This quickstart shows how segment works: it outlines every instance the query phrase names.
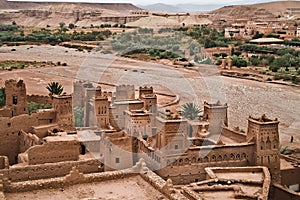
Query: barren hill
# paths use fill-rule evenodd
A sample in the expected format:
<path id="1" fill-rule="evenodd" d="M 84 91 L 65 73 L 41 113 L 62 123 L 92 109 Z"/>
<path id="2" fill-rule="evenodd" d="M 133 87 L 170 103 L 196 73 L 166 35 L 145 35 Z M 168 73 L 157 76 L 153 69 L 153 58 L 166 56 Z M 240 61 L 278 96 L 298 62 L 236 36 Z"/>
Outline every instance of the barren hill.
<path id="1" fill-rule="evenodd" d="M 10 23 L 15 20 L 19 24 L 25 26 L 31 26 L 44 27 L 47 25 L 54 26 L 58 26 L 58 22 L 72 23 L 76 23 L 80 25 L 85 25 L 106 23 L 122 23 L 127 20 L 134 20 L 129 16 L 131 16 L 130 11 L 139 10 L 141 9 L 129 3 L 88 3 L 54 2 L 24 2 L 0 0 L 0 23 Z"/>
<path id="2" fill-rule="evenodd" d="M 130 10 L 134 10 L 141 9 L 129 3 L 95 3 L 67 2 L 28 2 L 0 0 L 0 9 L 25 9 L 30 8 L 30 9 L 47 7 L 48 6 L 58 7 L 63 6 L 69 6 L 74 5 L 79 8 L 88 8 L 115 10 L 123 12 L 126 12 Z"/>
<path id="3" fill-rule="evenodd" d="M 225 15 L 235 17 L 245 17 L 261 15 L 278 15 L 282 14 L 289 8 L 299 8 L 300 10 L 300 1 L 280 1 L 276 2 L 272 2 L 249 5 L 226 6 L 211 12 L 212 14 Z"/>

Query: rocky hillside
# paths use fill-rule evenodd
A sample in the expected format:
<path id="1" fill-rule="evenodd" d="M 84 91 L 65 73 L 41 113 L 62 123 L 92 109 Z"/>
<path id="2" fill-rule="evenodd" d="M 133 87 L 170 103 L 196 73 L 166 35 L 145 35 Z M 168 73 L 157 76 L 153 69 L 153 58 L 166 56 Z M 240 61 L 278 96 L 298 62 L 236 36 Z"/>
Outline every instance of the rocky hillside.
<path id="1" fill-rule="evenodd" d="M 74 23 L 80 25 L 85 25 L 107 23 L 118 23 L 126 17 L 130 16 L 130 11 L 137 10 L 141 9 L 129 3 L 75 3 L 63 2 L 65 3 L 57 2 L 53 3 L 45 2 L 12 2 L 4 0 L 0 0 L 0 23 L 8 24 L 13 21 L 17 22 L 17 24 L 25 26 L 41 27 L 50 26 L 57 26 L 61 22 L 70 23 Z"/>
<path id="2" fill-rule="evenodd" d="M 212 14 L 223 15 L 231 16 L 234 18 L 238 17 L 239 18 L 244 17 L 248 17 L 262 15 L 273 15 L 275 16 L 284 14 L 288 8 L 299 8 L 300 10 L 300 1 L 279 1 L 277 2 L 264 3 L 249 5 L 248 5 L 226 6 L 211 12 Z"/>

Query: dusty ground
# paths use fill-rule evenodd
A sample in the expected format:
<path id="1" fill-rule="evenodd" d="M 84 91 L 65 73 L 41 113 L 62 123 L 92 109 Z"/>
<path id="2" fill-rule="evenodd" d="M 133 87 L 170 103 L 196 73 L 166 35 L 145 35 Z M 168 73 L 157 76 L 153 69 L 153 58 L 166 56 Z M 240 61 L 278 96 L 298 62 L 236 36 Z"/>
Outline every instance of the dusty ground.
<path id="1" fill-rule="evenodd" d="M 45 190 L 33 191 L 21 193 L 16 193 L 6 194 L 7 200 L 17 200 L 21 199 L 26 200 L 37 200 L 41 199 L 58 200 L 66 199 L 71 200 L 83 199 L 88 200 L 96 199 L 99 200 L 117 200 L 121 199 L 134 200 L 162 200 L 167 199 L 165 196 L 156 190 L 148 183 L 138 176 L 119 180 L 108 181 L 97 183 L 92 183 L 81 185 L 75 185 L 70 187 L 58 189 L 49 189 Z"/>
<path id="2" fill-rule="evenodd" d="M 176 68 L 160 64 L 150 63 L 122 58 L 118 58 L 111 55 L 104 55 L 97 52 L 79 52 L 73 49 L 68 49 L 63 47 L 47 46 L 34 46 L 28 49 L 28 46 L 13 47 L 17 51 L 11 52 L 12 47 L 0 47 L 0 60 L 17 60 L 40 61 L 65 62 L 69 65 L 65 67 L 44 68 L 9 71 L 0 71 L 0 86 L 2 86 L 5 80 L 11 78 L 20 78 L 24 79 L 27 85 L 27 91 L 31 94 L 47 94 L 45 87 L 49 81 L 57 81 L 63 84 L 68 93 L 72 92 L 72 82 L 77 79 L 116 84 L 133 84 L 137 86 L 144 85 L 153 85 L 156 91 L 176 94 L 180 95 L 181 104 L 188 102 L 194 102 L 202 106 L 203 101 L 214 102 L 218 100 L 222 102 L 227 102 L 229 107 L 229 125 L 232 127 L 239 126 L 246 131 L 247 119 L 249 115 L 259 116 L 265 113 L 273 118 L 279 118 L 280 122 L 281 141 L 284 145 L 289 144 L 290 136 L 294 135 L 294 145 L 298 146 L 300 142 L 300 89 L 289 86 L 284 86 L 219 76 L 216 68 L 212 66 L 200 66 L 198 71 Z M 111 86 L 103 85 L 103 90 L 114 90 Z"/>

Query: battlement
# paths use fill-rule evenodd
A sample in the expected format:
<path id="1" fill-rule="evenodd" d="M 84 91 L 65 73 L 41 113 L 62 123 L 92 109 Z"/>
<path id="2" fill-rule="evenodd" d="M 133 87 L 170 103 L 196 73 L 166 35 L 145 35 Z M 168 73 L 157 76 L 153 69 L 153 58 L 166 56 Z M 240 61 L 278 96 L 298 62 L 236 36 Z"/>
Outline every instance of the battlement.
<path id="1" fill-rule="evenodd" d="M 52 96 L 54 100 L 56 98 L 59 99 L 65 99 L 72 98 L 72 95 L 64 94 L 60 95 L 54 95 Z"/>
<path id="2" fill-rule="evenodd" d="M 139 99 L 146 98 L 147 95 L 151 95 L 155 94 L 153 92 L 153 87 L 151 86 L 143 86 L 139 87 Z"/>
<path id="3" fill-rule="evenodd" d="M 112 92 L 109 92 L 106 91 L 102 92 L 102 97 L 112 97 Z"/>
<path id="4" fill-rule="evenodd" d="M 249 116 L 248 120 L 255 123 L 260 124 L 274 124 L 279 123 L 278 119 L 276 118 L 273 120 L 269 118 L 264 114 L 262 116 L 257 118 L 250 116 Z"/>
<path id="5" fill-rule="evenodd" d="M 124 85 L 120 85 L 116 86 L 116 91 L 123 90 L 121 91 L 126 90 L 132 90 L 133 89 L 134 91 L 134 85 L 128 85 L 122 84 Z"/>
<path id="6" fill-rule="evenodd" d="M 153 92 L 153 87 L 151 86 L 141 86 L 140 85 L 139 90 L 152 90 Z"/>
<path id="7" fill-rule="evenodd" d="M 156 98 L 158 97 L 154 94 L 147 94 L 142 96 L 144 97 L 142 98 L 148 99 L 152 98 Z"/>
<path id="8" fill-rule="evenodd" d="M 204 103 L 204 107 L 216 108 L 219 107 L 228 107 L 227 103 L 222 104 L 220 103 L 222 102 L 218 101 L 215 103 L 213 103 L 211 104 L 205 101 Z"/>
<path id="9" fill-rule="evenodd" d="M 19 87 L 24 87 L 25 89 L 25 84 L 23 80 L 21 80 L 21 79 L 17 81 L 18 80 L 11 79 L 10 80 L 6 80 L 5 83 L 5 87 L 10 87 L 14 86 Z"/>

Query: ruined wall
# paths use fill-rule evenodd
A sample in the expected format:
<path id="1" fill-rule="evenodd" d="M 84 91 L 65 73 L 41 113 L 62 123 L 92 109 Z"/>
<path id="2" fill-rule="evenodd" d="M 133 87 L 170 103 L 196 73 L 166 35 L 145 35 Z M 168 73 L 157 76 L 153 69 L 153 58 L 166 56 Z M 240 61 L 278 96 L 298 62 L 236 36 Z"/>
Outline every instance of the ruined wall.
<path id="1" fill-rule="evenodd" d="M 28 109 L 26 92 L 26 88 L 25 84 L 22 79 L 18 81 L 11 79 L 12 80 L 7 80 L 5 81 L 6 101 L 6 107 L 12 109 L 12 116 L 15 116 L 23 114 L 28 114 Z"/>
<path id="2" fill-rule="evenodd" d="M 52 105 L 52 100 L 49 96 L 35 95 L 27 95 L 27 101 L 28 103 L 33 102 L 41 104 L 45 104 Z"/>
<path id="3" fill-rule="evenodd" d="M 68 174 L 72 168 L 72 167 L 76 166 L 79 171 L 86 174 L 87 173 L 94 173 L 99 172 L 99 167 L 100 163 L 98 160 L 94 159 L 85 159 L 87 160 L 75 161 L 70 161 L 55 163 L 50 163 L 35 165 L 17 166 L 13 166 L 8 169 L 4 170 L 0 170 L 0 173 L 3 173 L 6 178 L 13 182 L 22 181 L 34 180 L 41 179 L 51 178 L 64 176 Z"/>
<path id="4" fill-rule="evenodd" d="M 30 132 L 32 126 L 39 126 L 51 121 L 54 121 L 54 117 L 53 110 L 48 110 L 50 111 L 45 111 L 38 113 L 34 113 L 30 115 L 25 114 L 23 115 L 16 116 L 11 118 L 4 117 L 0 117 L 0 155 L 3 155 L 8 156 L 11 165 L 17 163 L 18 155 L 20 151 L 19 148 L 20 137 L 19 136 L 19 131 L 22 130 L 26 132 Z"/>
<path id="5" fill-rule="evenodd" d="M 21 130 L 19 133 L 20 135 L 19 150 L 20 154 L 22 152 L 24 152 L 31 147 L 35 145 L 39 145 L 40 143 L 40 139 L 36 135 L 31 133 L 27 133 Z"/>
<path id="6" fill-rule="evenodd" d="M 79 159 L 80 147 L 80 145 L 78 141 L 70 141 L 66 142 L 60 141 L 55 141 L 57 142 L 49 143 L 50 144 L 37 145 L 30 148 L 26 151 L 28 158 L 28 164 L 31 165 L 42 164 L 48 162 L 46 163 L 51 163 L 67 161 L 75 161 Z"/>

